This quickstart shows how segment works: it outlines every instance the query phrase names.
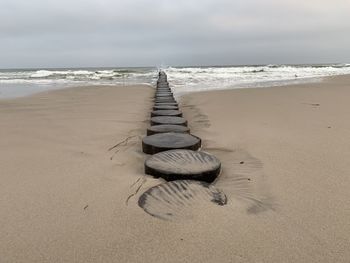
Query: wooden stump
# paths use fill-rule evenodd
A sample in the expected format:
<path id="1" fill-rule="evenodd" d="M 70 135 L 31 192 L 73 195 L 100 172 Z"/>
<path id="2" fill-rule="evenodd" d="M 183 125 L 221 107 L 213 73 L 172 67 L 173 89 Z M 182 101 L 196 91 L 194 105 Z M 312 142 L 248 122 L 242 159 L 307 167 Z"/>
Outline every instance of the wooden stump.
<path id="1" fill-rule="evenodd" d="M 151 120 L 151 126 L 156 125 L 168 124 L 173 125 L 178 125 L 187 126 L 187 120 L 181 117 L 176 117 L 162 116 L 158 116 L 156 117 L 152 117 Z"/>
<path id="2" fill-rule="evenodd" d="M 170 132 L 181 133 L 189 133 L 190 131 L 190 129 L 188 127 L 180 125 L 170 125 L 164 124 L 166 125 L 156 125 L 152 126 L 147 129 L 147 136 L 160 133 L 166 133 Z"/>
<path id="3" fill-rule="evenodd" d="M 167 96 L 165 97 L 155 97 L 155 100 L 161 101 L 165 101 L 165 102 L 169 100 L 175 100 L 173 96 Z"/>
<path id="4" fill-rule="evenodd" d="M 157 111 L 152 111 L 151 113 L 151 117 L 160 116 L 169 116 L 182 117 L 182 112 L 177 110 L 155 110 Z"/>
<path id="5" fill-rule="evenodd" d="M 201 142 L 200 138 L 194 136 L 189 134 L 177 133 L 161 133 L 148 136 L 143 139 L 142 144 L 143 152 L 149 154 L 153 154 L 164 151 L 176 149 L 182 149 L 197 150 L 201 147 Z"/>
<path id="6" fill-rule="evenodd" d="M 170 150 L 155 154 L 145 161 L 145 173 L 157 177 L 161 177 L 167 181 L 180 180 L 195 180 L 204 181 L 210 183 L 214 181 L 219 174 L 221 169 L 221 162 L 214 156 L 204 152 L 198 152 L 190 150 Z"/>
<path id="7" fill-rule="evenodd" d="M 153 109 L 154 110 L 177 110 L 179 109 L 178 106 L 168 105 L 162 105 L 158 106 L 154 106 Z"/>
<path id="8" fill-rule="evenodd" d="M 172 93 L 172 90 L 170 89 L 157 89 L 156 92 L 168 92 Z"/>
<path id="9" fill-rule="evenodd" d="M 162 99 L 160 100 L 165 99 L 174 99 L 173 95 L 172 94 L 170 95 L 157 95 L 156 93 L 155 98 L 156 99 Z"/>
<path id="10" fill-rule="evenodd" d="M 179 106 L 177 102 L 155 102 L 154 105 L 154 107 L 163 106 L 172 106 L 179 107 Z"/>
<path id="11" fill-rule="evenodd" d="M 173 93 L 169 92 L 156 92 L 155 95 L 155 97 L 169 97 L 169 96 L 173 97 Z"/>
<path id="12" fill-rule="evenodd" d="M 165 102 L 170 103 L 176 103 L 178 102 L 174 99 L 169 98 L 171 99 L 162 99 L 156 98 L 154 101 L 154 103 L 167 103 Z"/>

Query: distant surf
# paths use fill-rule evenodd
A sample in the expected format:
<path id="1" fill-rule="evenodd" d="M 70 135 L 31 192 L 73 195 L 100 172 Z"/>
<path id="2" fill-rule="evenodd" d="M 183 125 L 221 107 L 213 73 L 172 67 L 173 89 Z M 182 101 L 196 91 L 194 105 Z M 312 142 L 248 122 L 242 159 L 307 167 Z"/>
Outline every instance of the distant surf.
<path id="1" fill-rule="evenodd" d="M 276 86 L 318 81 L 324 77 L 337 75 L 350 74 L 350 64 L 333 64 L 331 65 L 267 65 L 233 66 L 191 67 L 161 67 L 167 74 L 175 94 L 179 95 L 190 92 L 210 90 L 263 87 Z M 16 69 L 0 70 L 0 98 L 4 98 L 24 96 L 43 91 L 83 85 L 126 85 L 144 83 L 153 85 L 157 78 L 158 67 L 146 67 L 144 68 L 99 68 L 59 69 Z"/>
<path id="2" fill-rule="evenodd" d="M 178 95 L 189 92 L 226 89 L 247 88 L 268 87 L 319 81 L 324 77 L 339 75 L 350 74 L 350 64 L 335 64 L 331 65 L 267 65 L 245 66 L 217 67 L 169 67 L 164 70 L 168 76 L 169 81 L 173 86 L 174 91 Z"/>
<path id="3" fill-rule="evenodd" d="M 144 83 L 151 84 L 155 81 L 158 69 L 154 67 L 155 68 L 94 68 L 66 69 L 14 69 L 0 70 L 0 98 L 7 98 L 24 96 L 39 92 L 70 87 L 88 85 L 128 85 Z"/>

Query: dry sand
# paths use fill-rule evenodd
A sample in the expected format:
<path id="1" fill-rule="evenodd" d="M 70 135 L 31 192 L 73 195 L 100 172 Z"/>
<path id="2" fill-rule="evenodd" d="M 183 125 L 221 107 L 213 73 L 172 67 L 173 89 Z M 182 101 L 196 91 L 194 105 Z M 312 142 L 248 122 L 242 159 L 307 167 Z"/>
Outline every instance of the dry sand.
<path id="1" fill-rule="evenodd" d="M 145 213 L 138 205 L 138 198 L 148 189 L 163 182 L 143 175 L 143 162 L 146 156 L 141 152 L 140 137 L 145 135 L 152 103 L 153 90 L 147 86 L 123 87 L 84 87 L 43 93 L 26 98 L 0 101 L 0 236 L 0 262 L 350 262 L 350 182 L 348 162 L 350 155 L 350 107 L 348 100 L 350 93 L 350 77 L 336 77 L 320 83 L 279 88 L 251 89 L 197 93 L 186 96 L 182 101 L 182 109 L 191 126 L 192 132 L 203 139 L 203 149 L 222 159 L 223 172 L 213 186 L 225 193 L 228 199 L 227 206 L 219 206 L 207 200 L 204 192 L 199 191 L 196 197 L 186 201 L 180 193 L 170 192 L 168 197 L 157 196 L 146 205 L 156 214 L 167 213 L 169 220 L 162 220 Z M 124 142 L 111 150 L 107 150 L 120 142 Z M 192 189 L 197 190 L 201 186 L 195 185 Z"/>
<path id="2" fill-rule="evenodd" d="M 217 214 L 217 226 L 223 233 L 220 239 L 225 240 L 222 246 L 231 249 L 231 253 L 242 257 L 242 261 L 255 262 L 350 262 L 350 117 L 350 76 L 343 76 L 326 79 L 320 83 L 284 87 L 222 91 L 193 94 L 185 98 L 186 116 L 194 126 L 192 131 L 204 139 L 204 148 L 220 157 L 223 163 L 224 171 L 216 184 L 223 188 L 228 197 L 231 213 L 227 211 L 220 214 L 226 218 L 221 220 Z M 230 262 L 228 250 L 217 256 L 225 262 Z M 249 184 L 242 184 L 240 179 L 249 178 Z"/>

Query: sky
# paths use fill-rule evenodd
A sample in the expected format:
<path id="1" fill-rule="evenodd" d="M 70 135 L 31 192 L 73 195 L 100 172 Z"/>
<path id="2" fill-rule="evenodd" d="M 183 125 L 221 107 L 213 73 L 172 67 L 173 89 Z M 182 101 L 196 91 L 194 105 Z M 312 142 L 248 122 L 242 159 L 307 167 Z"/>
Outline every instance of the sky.
<path id="1" fill-rule="evenodd" d="M 256 64 L 346 63 L 350 63 L 350 0 L 170 0 L 13 0 L 1 0 L 0 9 L 0 68 L 86 67 L 143 66 L 231 65 Z"/>

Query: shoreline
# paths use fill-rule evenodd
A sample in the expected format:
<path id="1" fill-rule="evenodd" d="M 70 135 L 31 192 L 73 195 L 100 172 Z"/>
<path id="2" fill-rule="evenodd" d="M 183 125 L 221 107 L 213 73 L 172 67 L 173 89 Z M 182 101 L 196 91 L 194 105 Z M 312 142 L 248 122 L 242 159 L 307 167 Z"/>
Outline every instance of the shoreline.
<path id="1" fill-rule="evenodd" d="M 274 88 L 278 88 L 278 89 L 287 87 L 296 86 L 310 85 L 319 83 L 326 82 L 335 78 L 339 78 L 346 77 L 344 78 L 350 77 L 350 74 L 342 74 L 344 75 L 327 76 L 304 78 L 305 79 L 309 79 L 314 81 L 307 81 L 298 83 L 294 83 L 278 84 L 271 86 L 250 87 L 244 87 L 226 88 L 218 89 L 206 90 L 192 91 L 188 91 L 184 93 L 180 93 L 177 97 L 180 98 L 199 93 L 206 93 L 215 92 L 230 91 L 243 90 L 247 89 L 252 90 L 269 89 Z"/>
<path id="2" fill-rule="evenodd" d="M 228 90 L 251 89 L 271 88 L 278 87 L 284 87 L 292 85 L 300 85 L 316 83 L 322 82 L 328 79 L 340 77 L 345 76 L 350 76 L 350 74 L 340 74 L 342 75 L 326 76 L 303 77 L 293 79 L 285 80 L 268 81 L 262 82 L 258 82 L 254 85 L 259 85 L 261 86 L 251 87 L 249 85 L 251 84 L 246 84 L 247 86 L 237 86 L 230 88 L 224 88 L 208 90 L 188 91 L 184 92 L 175 90 L 176 97 L 180 98 L 189 94 L 200 92 L 223 91 Z M 6 97 L 0 97 L 0 101 L 20 98 L 24 98 L 32 96 L 37 94 L 50 92 L 58 90 L 72 89 L 84 87 L 90 87 L 113 86 L 123 86 L 148 85 L 152 86 L 152 83 L 144 83 L 125 82 L 121 83 L 114 83 L 96 84 L 92 83 L 78 84 L 71 84 L 66 86 L 56 87 L 45 90 L 33 91 L 25 91 L 26 94 L 20 95 L 9 95 Z M 26 88 L 30 89 L 34 88 L 34 84 L 27 85 L 30 85 Z M 11 90 L 11 87 L 6 89 Z M 41 85 L 35 85 L 39 87 Z"/>
<path id="3" fill-rule="evenodd" d="M 92 84 L 71 85 L 56 87 L 45 90 L 36 91 L 32 92 L 28 92 L 27 94 L 23 95 L 13 95 L 6 97 L 0 97 L 0 101 L 13 100 L 17 99 L 26 98 L 42 94 L 64 90 L 70 89 L 89 88 L 110 87 L 123 87 L 144 86 L 148 86 L 153 87 L 152 84 L 148 83 L 121 83 L 101 84 L 96 84 L 90 83 Z"/>

